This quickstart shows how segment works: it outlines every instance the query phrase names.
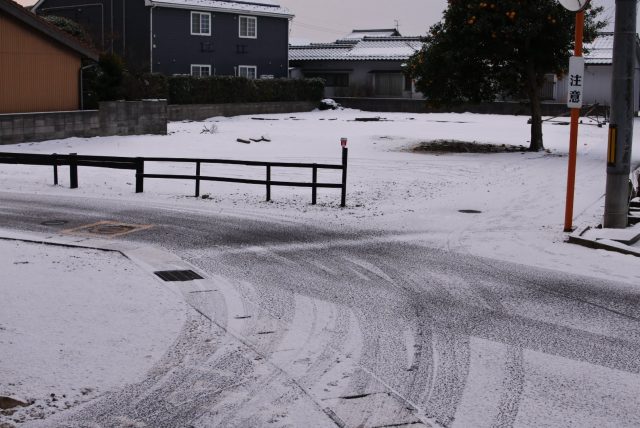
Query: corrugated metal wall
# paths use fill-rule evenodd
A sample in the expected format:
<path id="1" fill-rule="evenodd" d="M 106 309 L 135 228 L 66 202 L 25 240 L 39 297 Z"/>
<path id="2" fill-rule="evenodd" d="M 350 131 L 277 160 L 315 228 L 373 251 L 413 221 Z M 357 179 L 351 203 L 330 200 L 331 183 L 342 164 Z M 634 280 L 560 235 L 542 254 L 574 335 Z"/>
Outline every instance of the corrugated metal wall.
<path id="1" fill-rule="evenodd" d="M 0 113 L 40 112 L 70 110 L 77 110 L 79 106 L 79 70 L 81 65 L 80 56 L 10 17 L 0 12 Z"/>

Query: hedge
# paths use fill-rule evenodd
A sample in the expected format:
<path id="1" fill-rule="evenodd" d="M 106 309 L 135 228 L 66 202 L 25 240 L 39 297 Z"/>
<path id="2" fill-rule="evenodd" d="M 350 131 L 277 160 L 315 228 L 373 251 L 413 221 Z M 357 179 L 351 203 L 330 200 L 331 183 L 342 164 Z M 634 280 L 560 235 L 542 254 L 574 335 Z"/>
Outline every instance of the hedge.
<path id="1" fill-rule="evenodd" d="M 209 77 L 175 76 L 169 77 L 159 74 L 148 74 L 136 75 L 126 74 L 123 84 L 123 90 L 128 100 L 158 98 L 167 99 L 170 104 L 204 104 L 227 103 L 290 101 L 318 101 L 323 98 L 324 86 L 324 79 L 270 79 L 252 80 L 242 77 L 220 76 Z"/>
<path id="2" fill-rule="evenodd" d="M 126 95 L 126 100 L 155 99 L 168 99 L 169 90 L 167 77 L 160 74 L 152 74 L 148 73 L 139 75 L 134 75 L 127 73 L 125 76 L 123 84 L 123 91 Z"/>
<path id="3" fill-rule="evenodd" d="M 168 99 L 170 104 L 198 104 L 221 103 L 261 102 L 284 101 L 318 101 L 323 98 L 324 86 L 324 81 L 320 79 L 275 79 L 253 80 L 242 77 L 218 76 L 201 78 L 189 76 L 174 76 L 168 78 Z"/>

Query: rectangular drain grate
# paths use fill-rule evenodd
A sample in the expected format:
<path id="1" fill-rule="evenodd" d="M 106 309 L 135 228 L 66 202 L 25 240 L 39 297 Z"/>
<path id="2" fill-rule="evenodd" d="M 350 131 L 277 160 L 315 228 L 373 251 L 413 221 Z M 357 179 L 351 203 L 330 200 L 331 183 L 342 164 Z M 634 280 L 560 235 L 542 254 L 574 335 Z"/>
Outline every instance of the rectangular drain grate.
<path id="1" fill-rule="evenodd" d="M 167 271 L 157 271 L 153 273 L 165 281 L 170 282 L 185 281 L 189 281 L 203 278 L 195 272 L 191 270 L 171 270 Z"/>

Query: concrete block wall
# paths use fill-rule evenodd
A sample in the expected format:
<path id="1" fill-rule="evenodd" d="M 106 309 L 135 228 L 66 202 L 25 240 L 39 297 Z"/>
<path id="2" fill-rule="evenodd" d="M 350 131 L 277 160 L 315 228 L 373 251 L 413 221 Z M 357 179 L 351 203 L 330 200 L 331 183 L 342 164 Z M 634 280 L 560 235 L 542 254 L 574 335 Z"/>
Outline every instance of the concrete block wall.
<path id="1" fill-rule="evenodd" d="M 146 100 L 144 101 L 130 101 L 102 102 L 99 106 L 99 113 L 102 136 L 125 135 L 143 135 L 148 134 L 167 135 L 167 104 L 165 100 Z"/>
<path id="2" fill-rule="evenodd" d="M 94 136 L 99 133 L 100 125 L 97 110 L 89 110 L 87 111 L 41 113 L 0 114 L 0 144 L 8 144 L 66 138 L 73 136 L 82 137 Z"/>
<path id="3" fill-rule="evenodd" d="M 0 114 L 0 145 L 33 142 L 74 137 L 86 137 L 124 135 L 142 135 L 146 134 L 167 135 L 167 104 L 165 100 L 149 101 L 128 102 L 122 101 L 100 103 L 99 110 L 36 113 Z"/>
<path id="4" fill-rule="evenodd" d="M 168 105 L 168 117 L 170 121 L 177 121 L 188 120 L 199 121 L 218 116 L 223 116 L 228 117 L 241 115 L 262 114 L 276 114 L 302 112 L 307 112 L 312 110 L 318 106 L 318 103 L 302 101 L 300 102 L 279 102 L 245 103 L 213 104 Z"/>

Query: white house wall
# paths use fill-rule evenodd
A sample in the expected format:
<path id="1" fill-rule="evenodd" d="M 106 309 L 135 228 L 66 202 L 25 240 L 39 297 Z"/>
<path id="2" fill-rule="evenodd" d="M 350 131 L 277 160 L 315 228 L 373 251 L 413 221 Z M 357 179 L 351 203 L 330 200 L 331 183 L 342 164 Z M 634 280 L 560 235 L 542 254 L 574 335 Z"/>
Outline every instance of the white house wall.
<path id="1" fill-rule="evenodd" d="M 612 69 L 612 65 L 587 65 L 585 69 L 584 96 L 584 104 L 598 104 L 606 106 L 611 106 Z M 566 103 L 568 86 L 567 76 L 558 79 L 557 86 L 557 95 L 556 102 Z M 636 65 L 634 92 L 634 111 L 640 111 L 640 68 Z"/>

